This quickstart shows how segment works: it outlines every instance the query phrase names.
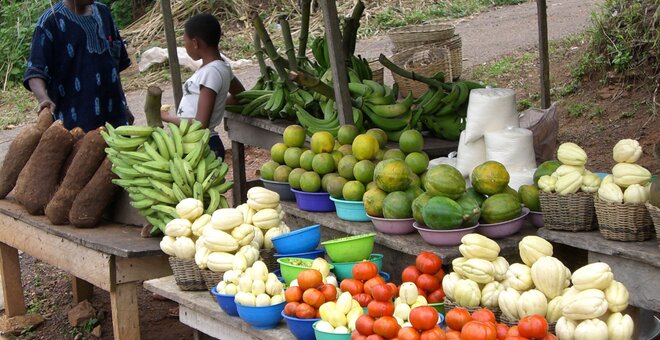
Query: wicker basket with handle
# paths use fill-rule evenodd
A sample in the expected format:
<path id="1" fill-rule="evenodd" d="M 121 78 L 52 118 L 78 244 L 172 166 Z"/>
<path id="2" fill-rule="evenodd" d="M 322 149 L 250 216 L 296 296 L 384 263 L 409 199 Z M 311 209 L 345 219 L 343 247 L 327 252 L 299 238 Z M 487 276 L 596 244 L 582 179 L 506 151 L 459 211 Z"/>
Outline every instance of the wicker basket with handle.
<path id="1" fill-rule="evenodd" d="M 544 221 L 544 225 L 548 230 L 579 231 L 587 231 L 595 229 L 594 194 L 590 193 L 581 192 L 565 195 L 560 195 L 556 193 L 548 193 L 541 191 L 539 195 Z"/>
<path id="2" fill-rule="evenodd" d="M 617 203 L 605 201 L 596 196 L 594 202 L 596 214 L 601 235 L 606 239 L 620 241 L 644 241 L 651 238 L 654 232 L 652 219 L 645 205 L 640 203 Z"/>
<path id="3" fill-rule="evenodd" d="M 412 25 L 392 29 L 388 33 L 388 35 L 393 44 L 395 53 L 411 48 L 448 40 L 454 36 L 455 27 L 453 25 L 446 23 L 436 23 L 434 24 Z"/>
<path id="4" fill-rule="evenodd" d="M 180 290 L 187 291 L 197 291 L 206 290 L 207 288 L 201 271 L 193 259 L 184 259 L 173 257 L 169 257 L 169 262 L 175 278 L 176 283 Z"/>
<path id="5" fill-rule="evenodd" d="M 206 289 L 210 291 L 213 287 L 217 286 L 218 283 L 222 281 L 224 273 L 225 272 L 215 272 L 208 269 L 203 269 L 205 270 L 201 270 L 202 277 L 203 277 Z"/>
<path id="6" fill-rule="evenodd" d="M 439 72 L 444 72 L 446 79 L 453 79 L 451 60 L 449 50 L 441 44 L 437 43 L 435 44 L 421 46 L 402 51 L 395 54 L 391 57 L 392 62 L 404 69 L 425 76 L 430 77 Z M 399 91 L 402 96 L 406 96 L 410 90 L 416 98 L 427 92 L 428 87 L 425 83 L 402 77 L 392 71 L 392 76 L 394 80 L 399 86 Z"/>
<path id="7" fill-rule="evenodd" d="M 653 222 L 657 239 L 660 240 L 660 208 L 657 207 L 648 202 L 645 205 Z M 660 242 L 659 245 L 660 247 Z"/>

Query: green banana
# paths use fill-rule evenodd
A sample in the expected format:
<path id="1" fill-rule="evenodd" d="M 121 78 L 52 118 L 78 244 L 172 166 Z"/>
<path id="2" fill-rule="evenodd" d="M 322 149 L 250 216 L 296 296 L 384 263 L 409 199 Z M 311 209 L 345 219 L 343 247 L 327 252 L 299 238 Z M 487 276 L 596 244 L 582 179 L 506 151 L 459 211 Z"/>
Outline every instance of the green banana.
<path id="1" fill-rule="evenodd" d="M 178 126 L 172 123 L 167 124 L 170 130 L 171 134 L 171 138 L 173 142 L 174 146 L 175 153 L 180 156 L 183 156 L 182 143 L 182 135 Z"/>
<path id="2" fill-rule="evenodd" d="M 439 110 L 441 106 L 442 101 L 446 95 L 443 89 L 436 89 L 432 96 L 425 102 L 422 103 L 418 106 L 423 110 L 422 115 L 433 114 Z"/>
<path id="3" fill-rule="evenodd" d="M 405 115 L 399 116 L 395 118 L 386 118 L 374 113 L 369 106 L 363 107 L 363 111 L 369 118 L 373 124 L 377 127 L 382 129 L 387 132 L 388 131 L 398 131 L 408 125 L 412 116 L 412 112 L 409 110 Z"/>
<path id="4" fill-rule="evenodd" d="M 152 185 L 151 184 L 147 178 L 141 177 L 142 178 L 126 179 L 112 179 L 112 183 L 121 187 L 124 188 L 139 187 L 137 186 L 144 187 L 149 187 Z"/>
<path id="5" fill-rule="evenodd" d="M 113 156 L 108 155 L 107 157 L 108 157 L 114 166 L 125 167 L 132 167 L 133 163 L 131 163 L 127 162 L 120 158 Z"/>
<path id="6" fill-rule="evenodd" d="M 170 216 L 172 218 L 178 218 L 178 213 L 177 215 L 176 210 L 174 207 L 166 205 L 157 204 L 150 207 L 155 211 L 161 212 L 163 213 Z"/>
<path id="7" fill-rule="evenodd" d="M 161 155 L 157 149 L 157 146 L 153 146 L 157 144 L 154 139 L 154 145 L 148 142 L 143 144 L 144 148 L 144 151 L 150 156 L 152 160 L 157 161 L 169 161 Z"/>
<path id="8" fill-rule="evenodd" d="M 166 184 L 154 179 L 150 178 L 147 180 L 149 180 L 153 188 L 158 190 L 166 196 L 171 199 L 176 200 L 176 197 L 172 189 L 169 184 Z"/>
<path id="9" fill-rule="evenodd" d="M 105 153 L 109 156 L 117 156 L 119 153 L 119 151 L 109 147 L 108 147 L 104 149 Z"/>
<path id="10" fill-rule="evenodd" d="M 156 144 L 158 152 L 161 156 L 163 158 L 167 160 L 169 160 L 174 154 L 175 153 L 170 154 L 169 149 L 162 135 L 156 131 L 152 136 L 153 139 Z"/>
<path id="11" fill-rule="evenodd" d="M 119 155 L 119 157 L 128 162 L 127 158 L 136 162 L 145 162 L 152 161 L 152 159 L 146 152 L 132 151 L 120 151 L 118 155 Z"/>
<path id="12" fill-rule="evenodd" d="M 196 181 L 199 182 L 203 182 L 203 181 L 206 177 L 207 173 L 206 172 L 206 167 L 207 163 L 203 161 L 198 163 L 196 169 L 195 168 L 196 176 Z"/>
<path id="13" fill-rule="evenodd" d="M 134 201 L 139 201 L 143 200 L 148 199 L 147 197 L 141 194 L 137 193 L 129 193 L 129 197 Z"/>
<path id="14" fill-rule="evenodd" d="M 213 183 L 219 176 L 220 172 L 220 168 L 215 168 L 208 174 L 204 180 L 200 182 L 199 181 L 197 182 L 202 184 L 202 190 L 205 191 L 209 189 Z"/>
<path id="15" fill-rule="evenodd" d="M 203 127 L 202 123 L 198 121 L 193 119 L 191 124 L 190 125 L 186 134 L 188 134 L 196 131 L 202 128 Z"/>
<path id="16" fill-rule="evenodd" d="M 405 131 L 410 130 L 410 126 L 408 124 L 407 126 L 400 130 L 396 131 L 385 131 L 388 137 L 388 140 L 391 141 L 398 142 L 400 138 L 400 137 Z"/>
<path id="17" fill-rule="evenodd" d="M 368 86 L 372 89 L 373 93 L 372 96 L 381 97 L 385 95 L 386 91 L 384 86 L 377 82 L 370 79 L 363 79 L 362 83 Z"/>
<path id="18" fill-rule="evenodd" d="M 195 180 L 195 174 L 191 166 L 187 161 L 183 160 L 181 162 L 182 166 L 183 165 L 185 178 L 188 185 L 192 187 L 196 181 Z"/>
<path id="19" fill-rule="evenodd" d="M 225 208 L 229 208 L 229 205 L 225 197 L 224 196 L 220 196 L 220 199 L 219 208 L 223 209 Z"/>
<path id="20" fill-rule="evenodd" d="M 457 86 L 453 85 L 451 90 L 449 94 L 440 101 L 445 104 L 449 104 L 455 101 L 459 98 L 460 94 L 460 88 Z"/>
<path id="21" fill-rule="evenodd" d="M 252 89 L 241 92 L 235 96 L 239 100 L 244 100 L 251 101 L 266 94 L 272 94 L 273 92 L 274 91 L 266 90 L 259 90 Z"/>
<path id="22" fill-rule="evenodd" d="M 152 206 L 156 203 L 154 200 L 148 199 L 142 199 L 144 200 L 136 201 L 132 201 L 128 203 L 133 207 L 137 209 L 144 209 L 148 208 Z"/>
<path id="23" fill-rule="evenodd" d="M 156 133 L 161 135 L 166 146 L 169 154 L 171 158 L 174 154 L 177 154 L 175 145 L 173 140 L 171 136 L 167 134 L 167 132 L 162 128 L 156 128 Z"/>
<path id="24" fill-rule="evenodd" d="M 203 205 L 204 191 L 202 187 L 202 184 L 198 182 L 195 182 L 193 186 L 193 198 L 194 198 L 202 202 Z"/>
<path id="25" fill-rule="evenodd" d="M 165 203 L 168 204 L 175 204 L 179 203 L 175 200 L 177 199 L 172 199 L 160 192 L 152 188 L 140 187 L 137 189 L 141 192 L 140 193 L 152 200 Z"/>
<path id="26" fill-rule="evenodd" d="M 139 173 L 144 176 L 146 176 L 167 182 L 172 182 L 173 178 L 170 172 L 163 172 L 147 168 L 147 167 L 140 165 L 134 165 L 133 168 Z"/>
<path id="27" fill-rule="evenodd" d="M 373 92 L 372 88 L 367 85 L 361 83 L 353 82 L 349 82 L 348 85 L 349 92 L 350 92 L 352 96 L 361 97 L 359 96 L 363 97 L 370 96 Z"/>
<path id="28" fill-rule="evenodd" d="M 132 179 L 144 176 L 139 172 L 132 168 L 127 168 L 115 166 L 113 164 L 112 171 L 112 172 L 119 176 L 122 179 Z"/>
<path id="29" fill-rule="evenodd" d="M 470 90 L 467 83 L 465 82 L 458 82 L 456 86 L 458 86 L 459 90 L 459 96 L 455 103 L 455 107 L 457 107 L 461 105 L 467 101 L 469 96 Z"/>
<path id="30" fill-rule="evenodd" d="M 172 189 L 174 194 L 176 198 L 179 202 L 188 197 L 177 184 L 178 183 L 172 183 Z"/>
<path id="31" fill-rule="evenodd" d="M 181 120 L 180 118 L 179 129 L 181 136 L 182 136 L 186 135 L 188 128 L 190 125 L 190 121 L 191 120 L 182 118 Z"/>
<path id="32" fill-rule="evenodd" d="M 241 113 L 242 115 L 247 116 L 254 116 L 260 114 L 260 112 L 256 112 L 256 109 L 261 106 L 267 103 L 273 94 L 268 93 L 270 94 L 265 94 L 253 100 L 244 107 Z"/>
<path id="33" fill-rule="evenodd" d="M 151 136 L 154 128 L 147 126 L 127 125 L 123 125 L 125 126 L 120 126 L 114 129 L 114 133 L 121 136 L 128 137 L 147 137 Z"/>
<path id="34" fill-rule="evenodd" d="M 202 129 L 187 134 L 182 137 L 182 143 L 195 143 L 202 139 L 204 135 L 205 131 Z M 180 157 L 184 157 L 181 154 Z"/>
<path id="35" fill-rule="evenodd" d="M 409 112 L 414 99 L 411 92 L 409 92 L 407 97 L 402 101 L 395 104 L 383 105 L 376 105 L 366 104 L 372 112 L 382 117 L 387 118 L 392 118 L 397 117 L 403 115 L 407 112 Z"/>
<path id="36" fill-rule="evenodd" d="M 220 204 L 220 198 L 221 196 L 219 192 L 213 188 L 208 188 L 210 189 L 206 191 L 209 195 L 210 199 L 209 204 L 206 210 L 205 211 L 206 214 L 211 214 L 216 210 L 217 210 Z"/>
<path id="37" fill-rule="evenodd" d="M 169 161 L 147 161 L 140 164 L 138 164 L 150 169 L 158 171 L 170 171 L 170 165 Z"/>
<path id="38" fill-rule="evenodd" d="M 223 194 L 233 187 L 233 182 L 231 181 L 227 181 L 223 183 L 213 187 L 211 189 L 215 190 L 221 194 Z"/>

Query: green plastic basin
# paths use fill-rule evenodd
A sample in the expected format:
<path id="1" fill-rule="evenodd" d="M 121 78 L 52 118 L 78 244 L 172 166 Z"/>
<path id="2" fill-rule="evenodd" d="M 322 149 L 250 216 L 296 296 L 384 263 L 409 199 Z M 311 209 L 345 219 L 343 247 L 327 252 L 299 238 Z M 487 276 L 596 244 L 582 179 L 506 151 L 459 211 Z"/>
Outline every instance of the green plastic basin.
<path id="1" fill-rule="evenodd" d="M 322 242 L 322 244 L 325 248 L 327 254 L 330 258 L 332 262 L 353 262 L 360 261 L 369 257 L 373 249 L 374 243 L 375 233 L 369 233 L 365 234 L 350 236 Z"/>

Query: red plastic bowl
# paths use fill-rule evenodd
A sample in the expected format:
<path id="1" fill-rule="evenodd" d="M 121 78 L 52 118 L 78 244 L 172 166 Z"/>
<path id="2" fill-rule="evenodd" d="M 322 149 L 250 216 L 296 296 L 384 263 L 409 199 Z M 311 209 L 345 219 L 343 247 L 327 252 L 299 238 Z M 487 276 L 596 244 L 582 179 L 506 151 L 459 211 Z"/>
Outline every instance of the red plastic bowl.
<path id="1" fill-rule="evenodd" d="M 478 224 L 472 227 L 448 230 L 438 230 L 430 229 L 425 226 L 418 223 L 419 222 L 414 222 L 413 226 L 427 243 L 438 246 L 453 246 L 461 244 L 462 237 L 473 232 L 480 225 Z"/>
<path id="2" fill-rule="evenodd" d="M 525 220 L 525 218 L 530 212 L 528 208 L 523 207 L 522 211 L 520 216 L 514 219 L 507 221 L 498 223 L 488 224 L 482 224 L 480 223 L 477 232 L 485 236 L 492 238 L 501 238 L 510 236 L 517 233 L 521 230 Z"/>

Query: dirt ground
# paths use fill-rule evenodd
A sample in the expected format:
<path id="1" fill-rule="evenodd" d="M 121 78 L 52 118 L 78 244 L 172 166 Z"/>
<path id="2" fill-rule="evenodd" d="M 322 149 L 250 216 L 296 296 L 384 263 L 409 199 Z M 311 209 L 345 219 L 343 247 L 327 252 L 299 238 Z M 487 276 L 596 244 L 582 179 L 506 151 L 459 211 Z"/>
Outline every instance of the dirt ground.
<path id="1" fill-rule="evenodd" d="M 589 157 L 588 168 L 594 171 L 607 171 L 615 163 L 611 158 L 611 147 L 621 138 L 639 139 L 645 151 L 640 163 L 654 173 L 660 172 L 660 164 L 652 156 L 652 145 L 660 139 L 657 114 L 653 114 L 652 105 L 649 101 L 653 88 L 642 81 L 637 85 L 626 87 L 614 81 L 607 87 L 601 86 L 600 78 L 585 79 L 576 93 L 563 97 L 553 97 L 558 103 L 560 122 L 559 141 L 576 141 L 586 150 Z M 72 307 L 70 282 L 67 274 L 22 253 L 21 258 L 23 287 L 26 293 L 26 302 L 31 312 L 42 314 L 46 320 L 43 324 L 18 336 L 22 339 L 97 339 L 88 333 L 91 329 L 72 329 L 68 324 L 66 313 Z M 192 339 L 192 330 L 178 321 L 178 308 L 174 302 L 157 300 L 139 284 L 138 293 L 140 308 L 140 326 L 143 339 Z M 467 56 L 465 78 L 469 79 L 479 64 L 508 54 L 512 49 L 499 47 L 499 53 L 491 54 L 490 47 L 484 49 L 484 59 L 479 52 L 482 45 L 489 45 L 489 40 L 476 38 L 480 35 L 492 34 L 487 25 L 475 26 L 476 18 L 464 20 L 459 33 L 474 35 L 464 46 L 465 51 L 471 51 L 473 57 Z M 518 98 L 535 100 L 538 93 L 538 64 L 533 60 L 516 66 L 514 71 L 495 77 L 497 86 L 516 88 Z M 584 44 L 576 43 L 558 46 L 552 55 L 551 68 L 553 89 L 570 81 L 572 64 L 584 50 Z M 97 311 L 97 319 L 102 328 L 102 339 L 112 339 L 112 326 L 108 293 L 95 288 L 92 303 Z M 558 1 L 549 1 L 551 19 L 562 20 L 568 18 L 579 9 L 587 13 L 596 1 L 570 0 L 561 3 L 572 5 L 562 16 Z M 247 178 L 257 178 L 260 165 L 269 157 L 266 150 L 249 147 L 245 150 Z M 523 38 L 512 35 L 512 39 L 523 39 L 527 45 L 520 45 L 510 57 L 514 58 L 522 55 L 533 46 L 536 38 L 536 26 L 528 22 L 512 32 L 526 36 Z M 558 39 L 582 30 L 588 18 L 586 14 L 582 20 L 566 20 L 555 26 L 551 25 L 551 39 Z M 370 52 L 389 48 L 389 39 L 381 37 L 369 40 L 365 45 Z M 498 18 L 505 22 L 512 21 L 501 9 L 484 14 L 488 16 L 493 28 L 500 28 Z M 131 107 L 141 108 L 140 102 L 144 97 L 137 91 L 131 95 L 136 102 Z M 574 108 L 578 103 L 588 108 L 578 115 Z M 561 26 L 562 34 L 554 36 L 552 27 Z M 240 71 L 236 74 L 245 74 L 248 80 L 254 71 Z M 520 21 L 529 16 L 518 13 Z M 225 159 L 231 164 L 231 151 Z M 467 33 L 470 24 L 474 33 Z M 533 2 L 523 6 L 535 6 Z"/>

